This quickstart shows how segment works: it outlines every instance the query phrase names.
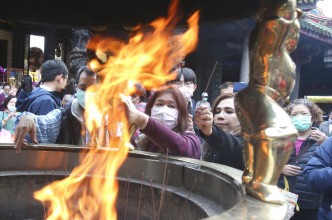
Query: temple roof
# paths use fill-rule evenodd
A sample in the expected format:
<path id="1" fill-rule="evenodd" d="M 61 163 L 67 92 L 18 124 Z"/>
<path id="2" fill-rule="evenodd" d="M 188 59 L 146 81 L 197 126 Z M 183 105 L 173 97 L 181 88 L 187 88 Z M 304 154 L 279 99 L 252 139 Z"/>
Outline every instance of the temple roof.
<path id="1" fill-rule="evenodd" d="M 297 0 L 297 6 L 301 9 L 305 11 L 311 10 L 315 8 L 316 8 L 316 2 L 319 0 Z"/>
<path id="2" fill-rule="evenodd" d="M 314 9 L 309 12 L 305 12 L 304 16 L 301 20 L 300 18 L 301 28 L 301 33 L 302 33 L 311 37 L 327 43 L 332 45 L 332 18 L 326 17 L 325 16 L 322 9 L 318 8 L 317 8 L 315 9 Z"/>

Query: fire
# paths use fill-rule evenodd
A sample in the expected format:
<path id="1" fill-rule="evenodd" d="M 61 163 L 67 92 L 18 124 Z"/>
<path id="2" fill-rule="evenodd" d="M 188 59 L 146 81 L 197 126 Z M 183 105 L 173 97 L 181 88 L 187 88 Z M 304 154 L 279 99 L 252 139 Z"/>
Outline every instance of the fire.
<path id="1" fill-rule="evenodd" d="M 100 70 L 101 84 L 97 86 L 88 88 L 86 102 L 85 121 L 89 131 L 91 149 L 82 161 L 81 165 L 75 168 L 69 177 L 52 183 L 34 194 L 35 198 L 43 202 L 48 208 L 47 219 L 117 219 L 115 205 L 118 189 L 118 183 L 116 179 L 117 171 L 127 157 L 129 140 L 128 125 L 119 94 L 130 95 L 133 85 L 137 82 L 142 83 L 146 89 L 158 88 L 174 77 L 170 71 L 185 55 L 194 50 L 198 39 L 198 12 L 194 13 L 188 20 L 188 30 L 181 35 L 174 37 L 172 28 L 179 19 L 176 15 L 178 1 L 174 0 L 169 8 L 168 18 L 159 18 L 151 23 L 152 31 L 143 33 L 140 26 L 136 27 L 131 37 L 127 43 L 120 42 L 114 39 L 102 39 L 98 37 L 94 38 L 89 44 L 94 49 L 99 60 L 105 60 L 105 49 L 113 52 L 104 65 L 93 59 L 89 64 L 92 69 Z M 175 41 L 182 45 L 170 43 Z"/>

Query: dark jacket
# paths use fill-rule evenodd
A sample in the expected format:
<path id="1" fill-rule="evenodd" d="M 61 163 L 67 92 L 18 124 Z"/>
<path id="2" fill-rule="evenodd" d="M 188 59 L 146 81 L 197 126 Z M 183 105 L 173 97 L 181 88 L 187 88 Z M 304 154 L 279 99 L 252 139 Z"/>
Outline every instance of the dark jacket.
<path id="1" fill-rule="evenodd" d="M 303 172 L 306 180 L 307 186 L 315 192 L 323 194 L 324 196 L 323 202 L 320 208 L 318 215 L 318 219 L 325 220 L 332 219 L 332 212 L 331 208 L 332 202 L 332 137 L 329 138 L 315 151 L 313 156 L 307 164 Z"/>
<path id="2" fill-rule="evenodd" d="M 36 89 L 31 92 L 32 93 L 23 91 L 22 90 L 17 99 L 16 105 L 17 111 L 22 112 L 27 111 L 33 113 L 37 115 L 45 115 L 49 113 L 49 112 L 53 110 L 61 107 L 61 96 L 59 92 L 55 91 L 50 92 L 42 88 L 36 88 Z"/>
<path id="3" fill-rule="evenodd" d="M 2 106 L 5 98 L 6 98 L 5 94 L 3 93 L 1 93 L 0 96 L 0 111 L 4 111 L 5 110 L 5 106 Z"/>
<path id="4" fill-rule="evenodd" d="M 310 140 L 308 137 L 303 143 L 300 148 L 300 152 L 307 147 L 307 150 L 294 161 L 295 156 L 296 152 L 294 148 L 287 164 L 289 164 L 301 167 L 301 173 L 296 176 L 286 176 L 287 180 L 288 180 L 290 192 L 292 192 L 298 195 L 298 203 L 300 210 L 303 209 L 318 209 L 320 205 L 321 197 L 319 194 L 313 192 L 307 187 L 305 179 L 304 180 L 303 170 L 306 165 L 314 153 L 315 150 L 319 147 L 316 141 Z M 283 175 L 281 175 L 278 182 L 278 186 L 283 189 L 285 188 Z"/>
<path id="5" fill-rule="evenodd" d="M 64 108 L 62 108 L 61 127 L 58 138 L 56 142 L 56 143 L 61 144 L 67 144 L 78 145 L 85 144 L 85 140 L 82 140 L 82 138 L 86 138 L 81 136 L 82 128 L 85 132 L 85 127 L 83 123 L 83 119 L 81 114 L 79 113 L 83 112 L 83 109 L 77 104 L 76 94 L 72 96 L 71 96 L 66 104 Z"/>
<path id="6" fill-rule="evenodd" d="M 206 136 L 200 131 L 199 135 L 207 142 L 210 147 L 212 147 L 215 152 L 214 158 L 212 162 L 218 163 L 236 168 L 242 170 L 244 169 L 244 163 L 242 149 L 243 151 L 243 140 L 241 136 L 234 136 L 229 133 L 224 131 L 215 125 L 213 125 L 212 130 L 213 128 L 211 136 Z"/>
<path id="7" fill-rule="evenodd" d="M 324 121 L 326 122 L 321 123 L 319 127 L 320 131 L 321 131 L 327 135 L 327 137 L 330 137 L 331 135 L 329 132 L 329 128 L 330 124 L 329 121 Z"/>

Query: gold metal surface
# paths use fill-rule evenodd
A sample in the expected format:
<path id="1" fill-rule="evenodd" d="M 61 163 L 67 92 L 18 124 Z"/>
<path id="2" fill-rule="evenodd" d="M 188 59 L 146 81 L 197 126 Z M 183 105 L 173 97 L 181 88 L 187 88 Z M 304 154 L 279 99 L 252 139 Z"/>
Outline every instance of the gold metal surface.
<path id="1" fill-rule="evenodd" d="M 264 0 L 262 5 L 255 18 L 256 24 L 254 29 L 251 34 L 249 43 L 250 69 L 250 78 L 248 86 L 237 94 L 235 101 L 235 107 L 242 129 L 244 141 L 244 148 L 245 170 L 242 177 L 242 180 L 246 187 L 247 193 L 263 201 L 274 203 L 283 203 L 284 199 L 281 195 L 276 185 L 282 169 L 288 159 L 293 148 L 293 144 L 297 136 L 297 130 L 292 124 L 290 118 L 284 110 L 280 107 L 293 89 L 295 82 L 296 67 L 289 54 L 295 49 L 299 38 L 299 23 L 297 19 L 301 16 L 301 12 L 296 9 L 296 0 Z"/>

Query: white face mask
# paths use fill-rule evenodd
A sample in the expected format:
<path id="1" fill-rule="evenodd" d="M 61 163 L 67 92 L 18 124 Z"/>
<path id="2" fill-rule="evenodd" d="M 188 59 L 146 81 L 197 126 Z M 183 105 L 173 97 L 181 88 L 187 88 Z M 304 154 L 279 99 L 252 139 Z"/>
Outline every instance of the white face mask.
<path id="1" fill-rule="evenodd" d="M 14 106 L 8 105 L 7 107 L 10 112 L 16 112 L 16 107 Z"/>
<path id="2" fill-rule="evenodd" d="M 151 110 L 151 118 L 161 123 L 167 127 L 171 129 L 172 129 L 176 127 L 178 123 L 178 110 L 174 108 L 170 108 L 166 106 L 154 106 Z"/>
<path id="3" fill-rule="evenodd" d="M 189 88 L 185 86 L 180 87 L 179 89 L 181 92 L 186 102 L 190 101 L 189 100 L 193 95 L 193 89 Z"/>

